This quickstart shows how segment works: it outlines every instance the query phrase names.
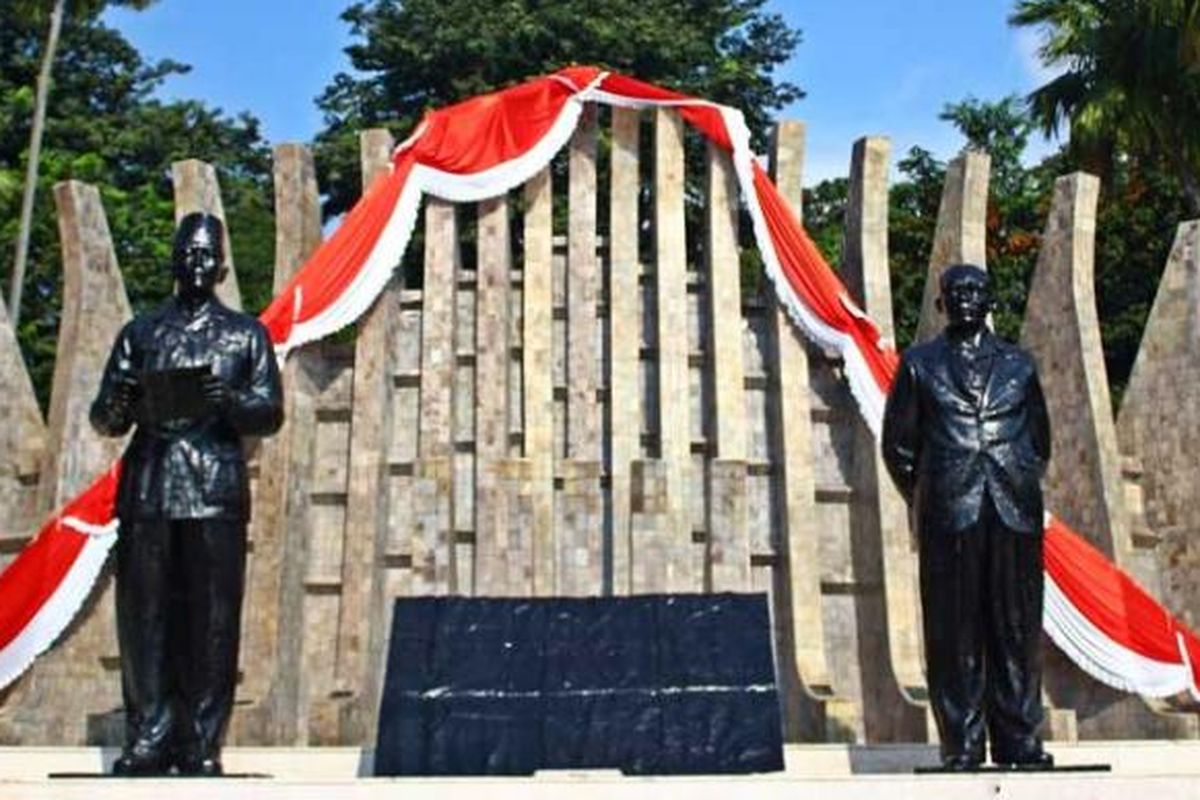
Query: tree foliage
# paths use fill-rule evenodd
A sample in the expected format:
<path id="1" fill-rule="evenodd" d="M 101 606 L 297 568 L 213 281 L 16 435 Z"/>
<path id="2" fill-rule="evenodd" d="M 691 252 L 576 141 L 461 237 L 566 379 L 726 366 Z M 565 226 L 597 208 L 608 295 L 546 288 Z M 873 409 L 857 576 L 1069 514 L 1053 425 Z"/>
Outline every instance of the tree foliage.
<path id="1" fill-rule="evenodd" d="M 328 215 L 344 212 L 359 194 L 357 131 L 366 127 L 387 126 L 400 138 L 407 136 L 425 111 L 574 64 L 593 64 L 743 109 L 760 148 L 772 113 L 803 95 L 797 86 L 773 78 L 774 69 L 790 57 L 801 37 L 776 14 L 764 12 L 765 0 L 505 0 L 484 4 L 463 0 L 372 0 L 354 3 L 343 14 L 356 41 L 347 51 L 357 75 L 339 74 L 318 101 L 325 114 L 326 126 L 318 138 L 318 158 Z"/>
<path id="2" fill-rule="evenodd" d="M 126 288 L 136 311 L 158 303 L 171 292 L 167 267 L 174 216 L 170 164 L 182 158 L 201 158 L 217 165 L 246 307 L 255 309 L 269 299 L 274 249 L 270 183 L 270 155 L 259 134 L 257 121 L 247 115 L 233 119 L 197 101 L 159 102 L 151 94 L 165 78 L 188 68 L 171 60 L 148 64 L 118 32 L 99 21 L 105 2 L 73 3 L 64 24 L 47 120 L 19 339 L 40 400 L 45 407 L 50 387 L 61 299 L 61 258 L 52 188 L 56 182 L 72 178 L 93 183 L 100 188 Z M 19 5 L 0 5 L 0 269 L 6 286 L 17 231 L 21 181 L 25 172 L 34 87 L 46 22 L 36 14 L 25 14 Z"/>
<path id="3" fill-rule="evenodd" d="M 1030 95 L 1029 100 L 1036 121 L 1047 131 L 1054 131 L 1067 122 L 1070 126 L 1073 157 L 1107 178 L 1114 154 L 1121 150 L 1144 158 L 1162 158 L 1179 175 L 1193 215 L 1200 214 L 1200 0 L 1020 0 L 1010 21 L 1014 25 L 1040 27 L 1046 35 L 1039 52 L 1045 64 L 1063 72 Z"/>

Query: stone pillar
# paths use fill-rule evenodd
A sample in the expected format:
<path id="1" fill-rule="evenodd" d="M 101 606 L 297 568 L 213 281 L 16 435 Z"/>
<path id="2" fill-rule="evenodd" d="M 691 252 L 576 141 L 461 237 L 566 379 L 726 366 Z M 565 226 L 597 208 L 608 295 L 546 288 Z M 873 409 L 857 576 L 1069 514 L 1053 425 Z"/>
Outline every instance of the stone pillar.
<path id="1" fill-rule="evenodd" d="M 1154 301 L 1116 423 L 1116 433 L 1123 457 L 1139 464 L 1144 528 L 1133 530 L 1134 566 L 1138 579 L 1191 628 L 1200 630 L 1200 507 L 1194 501 L 1195 488 L 1200 485 L 1200 396 L 1195 389 L 1200 385 L 1200 221 L 1189 221 L 1180 225 Z"/>
<path id="2" fill-rule="evenodd" d="M 945 325 L 945 316 L 936 309 L 935 302 L 938 296 L 940 276 L 946 267 L 961 263 L 970 263 L 986 269 L 986 220 L 990 163 L 990 156 L 983 151 L 967 150 L 947 164 L 945 178 L 924 290 L 921 314 L 915 341 L 922 342 L 936 336 Z"/>
<path id="3" fill-rule="evenodd" d="M 1096 311 L 1094 288 L 1094 241 L 1099 182 L 1094 176 L 1077 173 L 1058 178 L 1027 305 L 1021 343 L 1034 354 L 1047 403 L 1052 431 L 1052 454 L 1044 483 L 1046 508 L 1120 564 L 1130 551 L 1129 519 Z M 1073 710 L 1080 738 L 1133 738 L 1194 735 L 1194 721 L 1155 715 L 1140 698 L 1113 690 L 1092 680 L 1049 643 L 1045 648 L 1045 692 L 1056 708 Z"/>
<path id="4" fill-rule="evenodd" d="M 706 430 L 715 441 L 714 459 L 709 469 L 708 538 L 708 560 L 713 591 L 746 591 L 750 586 L 750 540 L 747 526 L 745 369 L 743 365 L 740 266 L 737 242 L 737 185 L 732 163 L 728 156 L 710 143 L 707 164 L 707 297 L 709 308 L 707 352 L 711 367 L 715 420 L 707 421 Z"/>
<path id="5" fill-rule="evenodd" d="M 5 308 L 0 303 L 0 395 L 6 399 L 0 411 L 0 516 L 4 521 L 0 528 L 0 547 L 7 550 L 2 543 L 11 543 L 15 549 L 36 530 L 40 519 L 37 510 L 37 483 L 42 463 L 46 458 L 47 431 L 16 336 Z M 0 564 L 7 563 L 8 554 L 0 557 Z"/>
<path id="6" fill-rule="evenodd" d="M 539 596 L 555 595 L 558 540 L 554 514 L 554 415 L 553 370 L 552 196 L 551 174 L 548 166 L 526 184 L 525 191 L 522 339 L 522 401 L 524 405 L 524 455 L 530 464 L 530 486 L 532 509 L 531 526 L 534 594 Z"/>
<path id="7" fill-rule="evenodd" d="M 609 253 L 609 370 L 610 456 L 613 592 L 624 595 L 631 591 L 633 562 L 631 490 L 633 461 L 640 457 L 640 436 L 643 429 L 643 420 L 639 371 L 643 336 L 638 245 L 639 144 L 640 114 L 634 110 L 614 108 L 612 114 L 612 136 Z"/>
<path id="8" fill-rule="evenodd" d="M 396 334 L 401 283 L 397 275 L 359 322 L 355 350 L 350 428 L 348 490 L 344 536 L 335 672 L 335 694 L 350 701 L 339 705 L 338 739 L 349 744 L 368 740 L 374 731 L 374 712 L 379 688 L 377 664 L 387 635 L 380 629 L 390 629 L 390 617 L 383 605 L 380 567 L 388 539 L 389 485 L 387 471 L 392 429 L 393 360 L 391 343 Z M 364 193 L 373 180 L 388 170 L 394 139 L 385 129 L 370 129 L 359 135 Z"/>
<path id="9" fill-rule="evenodd" d="M 873 434 L 860 417 L 855 431 L 854 504 L 852 508 L 853 554 L 856 581 L 865 586 L 882 586 L 882 594 L 863 601 L 859 633 L 867 736 L 869 740 L 890 741 L 926 740 L 932 727 L 926 725 L 927 692 L 924 675 L 915 542 L 909 530 L 907 508 L 888 475 Z M 895 339 L 888 263 L 888 167 L 891 143 L 885 138 L 867 137 L 854 144 L 849 181 L 843 274 L 851 295 L 877 324 L 884 339 Z M 890 662 L 890 671 L 879 667 Z M 897 693 L 904 702 L 894 702 Z"/>
<path id="10" fill-rule="evenodd" d="M 54 186 L 64 270 L 63 297 L 44 461 L 40 469 L 38 515 L 49 514 L 73 498 L 119 458 L 126 438 L 104 438 L 93 431 L 87 417 L 112 345 L 131 314 L 98 188 L 74 180 Z M 0 737 L 25 744 L 81 745 L 123 743 L 123 721 L 112 585 L 107 575 L 102 576 L 93 599 L 69 629 L 71 633 L 40 659 L 8 695 L 0 722 Z"/>
<path id="11" fill-rule="evenodd" d="M 193 158 L 172 163 L 176 225 L 187 213 L 202 212 L 218 217 L 225 225 L 223 240 L 226 267 L 228 272 L 224 280 L 216 287 L 216 293 L 221 302 L 230 308 L 241 310 L 242 300 L 233 257 L 229 226 L 224 212 L 217 175 L 211 164 Z"/>
<path id="12" fill-rule="evenodd" d="M 693 591 L 700 587 L 695 573 L 689 498 L 691 447 L 689 416 L 691 406 L 688 367 L 688 320 L 684 202 L 684 158 L 682 121 L 674 111 L 660 109 L 655 112 L 655 268 L 658 370 L 659 454 L 666 467 L 666 504 L 669 517 L 668 534 L 672 539 L 666 551 L 672 553 L 667 566 L 667 585 L 658 587 L 658 591 Z"/>
<path id="13" fill-rule="evenodd" d="M 245 706 L 234 714 L 229 738 L 235 743 L 299 744 L 306 741 L 307 700 L 302 685 L 304 585 L 308 555 L 310 508 L 309 488 L 313 479 L 317 386 L 313 376 L 319 373 L 319 349 L 313 344 L 292 353 L 282 368 L 286 420 L 278 433 L 262 441 L 251 528 L 240 660 L 243 677 L 238 694 Z M 321 242 L 319 198 L 311 153 L 302 145 L 284 144 L 274 148 L 276 235 L 275 292 L 281 289 Z"/>
<path id="14" fill-rule="evenodd" d="M 817 510 L 813 416 L 808 356 L 803 339 L 768 286 L 771 341 L 774 357 L 772 390 L 776 397 L 772 424 L 782 510 L 781 566 L 777 594 L 782 599 L 775 612 L 784 619 L 780 628 L 786 635 L 776 648 L 785 699 L 787 738 L 816 738 L 830 741 L 853 740 L 861 715 L 858 705 L 850 698 L 837 693 L 829 659 L 823 609 L 821 533 Z M 774 131 L 771 163 L 774 182 L 802 219 L 802 186 L 805 128 L 800 121 L 782 121 Z"/>
<path id="15" fill-rule="evenodd" d="M 426 202 L 423 306 L 422 319 L 419 430 L 418 455 L 414 478 L 412 553 L 413 594 L 450 594 L 457 583 L 454 533 L 454 500 L 453 431 L 456 357 L 454 336 L 457 305 L 455 294 L 459 263 L 456 217 L 454 205 L 430 197 Z"/>
<path id="16" fill-rule="evenodd" d="M 587 106 L 569 146 L 568 163 L 569 176 L 567 290 L 567 384 L 566 457 L 562 463 L 563 488 L 558 567 L 558 593 L 562 595 L 600 595 L 603 584 L 603 507 L 599 484 L 601 449 L 600 410 L 596 400 L 599 377 L 597 303 L 600 285 L 600 272 L 596 252 L 596 109 Z"/>

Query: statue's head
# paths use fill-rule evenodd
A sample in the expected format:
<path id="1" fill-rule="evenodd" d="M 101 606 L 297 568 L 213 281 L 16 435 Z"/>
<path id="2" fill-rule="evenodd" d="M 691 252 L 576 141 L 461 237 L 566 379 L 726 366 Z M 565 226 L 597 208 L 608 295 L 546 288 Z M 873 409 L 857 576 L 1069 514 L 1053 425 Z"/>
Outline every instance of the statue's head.
<path id="1" fill-rule="evenodd" d="M 196 212 L 186 215 L 180 222 L 173 241 L 172 269 L 181 297 L 199 297 L 211 295 L 216 284 L 223 280 L 227 271 L 224 265 L 223 239 L 224 231 L 223 224 L 219 218 L 203 212 Z"/>
<path id="2" fill-rule="evenodd" d="M 940 294 L 936 306 L 947 315 L 949 330 L 964 331 L 978 330 L 985 325 L 988 314 L 992 311 L 993 301 L 988 274 L 978 266 L 967 264 L 958 264 L 943 270 L 940 280 Z"/>

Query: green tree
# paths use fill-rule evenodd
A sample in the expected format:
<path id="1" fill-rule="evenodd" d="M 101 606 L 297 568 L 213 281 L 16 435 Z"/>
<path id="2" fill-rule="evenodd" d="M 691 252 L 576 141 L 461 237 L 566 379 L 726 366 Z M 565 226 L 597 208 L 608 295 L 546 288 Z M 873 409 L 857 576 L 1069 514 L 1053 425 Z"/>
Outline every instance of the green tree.
<path id="1" fill-rule="evenodd" d="M 53 92 L 50 97 L 30 240 L 27 286 L 18 336 L 41 403 L 47 402 L 54 360 L 61 294 L 61 256 L 51 187 L 58 181 L 74 177 L 100 186 L 125 284 L 136 311 L 161 302 L 169 294 L 168 249 L 174 223 L 170 163 L 181 158 L 202 158 L 217 165 L 245 302 L 253 310 L 269 299 L 274 246 L 271 205 L 270 156 L 252 117 L 231 118 L 198 102 L 162 103 L 151 96 L 163 79 L 187 68 L 171 61 L 147 63 L 120 34 L 98 20 L 104 3 L 73 4 L 63 23 Z M 17 5 L 0 5 L 0 255 L 5 280 L 11 275 L 10 255 L 18 236 L 21 175 L 26 171 L 35 79 L 40 66 L 46 18 L 23 14 Z"/>
<path id="2" fill-rule="evenodd" d="M 352 4 L 341 16 L 350 24 L 355 43 L 347 49 L 356 74 L 338 74 L 319 100 L 327 125 L 318 138 L 318 156 L 328 215 L 345 211 L 359 196 L 357 133 L 364 127 L 387 126 L 400 138 L 408 135 L 424 111 L 574 64 L 595 64 L 743 109 L 761 149 L 770 114 L 803 95 L 795 85 L 774 79 L 773 71 L 791 56 L 801 37 L 777 15 L 763 11 L 765 0 L 510 0 L 484 4 L 463 0 L 373 0 Z"/>
<path id="3" fill-rule="evenodd" d="M 1037 123 L 1050 132 L 1067 122 L 1070 126 L 1071 155 L 1090 170 L 1108 178 L 1116 152 L 1123 150 L 1147 158 L 1162 158 L 1179 177 L 1192 215 L 1200 214 L 1200 0 L 1019 0 L 1009 22 L 1014 25 L 1040 27 L 1046 34 L 1039 53 L 1046 65 L 1063 72 L 1028 96 Z"/>

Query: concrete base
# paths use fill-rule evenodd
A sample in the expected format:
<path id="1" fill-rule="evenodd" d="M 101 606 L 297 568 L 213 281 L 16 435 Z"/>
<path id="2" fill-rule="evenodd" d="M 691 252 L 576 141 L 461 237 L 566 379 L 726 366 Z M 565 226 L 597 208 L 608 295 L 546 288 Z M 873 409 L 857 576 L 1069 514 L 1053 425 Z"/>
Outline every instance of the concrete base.
<path id="1" fill-rule="evenodd" d="M 1104 742 L 1048 745 L 1060 765 L 1111 763 L 1112 773 L 997 773 L 912 775 L 913 767 L 937 764 L 936 748 L 920 745 L 857 746 L 853 745 L 799 745 L 786 748 L 786 771 L 774 774 L 746 776 L 624 777 L 615 771 L 547 772 L 528 778 L 369 779 L 372 752 L 355 748 L 229 748 L 223 761 L 229 772 L 267 774 L 271 778 L 186 779 L 120 779 L 98 776 L 109 769 L 117 751 L 97 748 L 0 748 L 0 796 L 7 800 L 46 798 L 102 800 L 106 798 L 162 798 L 185 800 L 226 796 L 253 798 L 367 798 L 404 796 L 408 800 L 453 800 L 483 796 L 495 800 L 559 800 L 567 793 L 574 800 L 660 800 L 664 797 L 727 800 L 730 796 L 780 800 L 811 796 L 838 800 L 918 798 L 922 800 L 955 800 L 1017 798 L 1068 800 L 1151 797 L 1155 800 L 1193 800 L 1200 795 L 1200 742 Z M 96 773 L 96 778 L 49 779 L 51 773 Z"/>

